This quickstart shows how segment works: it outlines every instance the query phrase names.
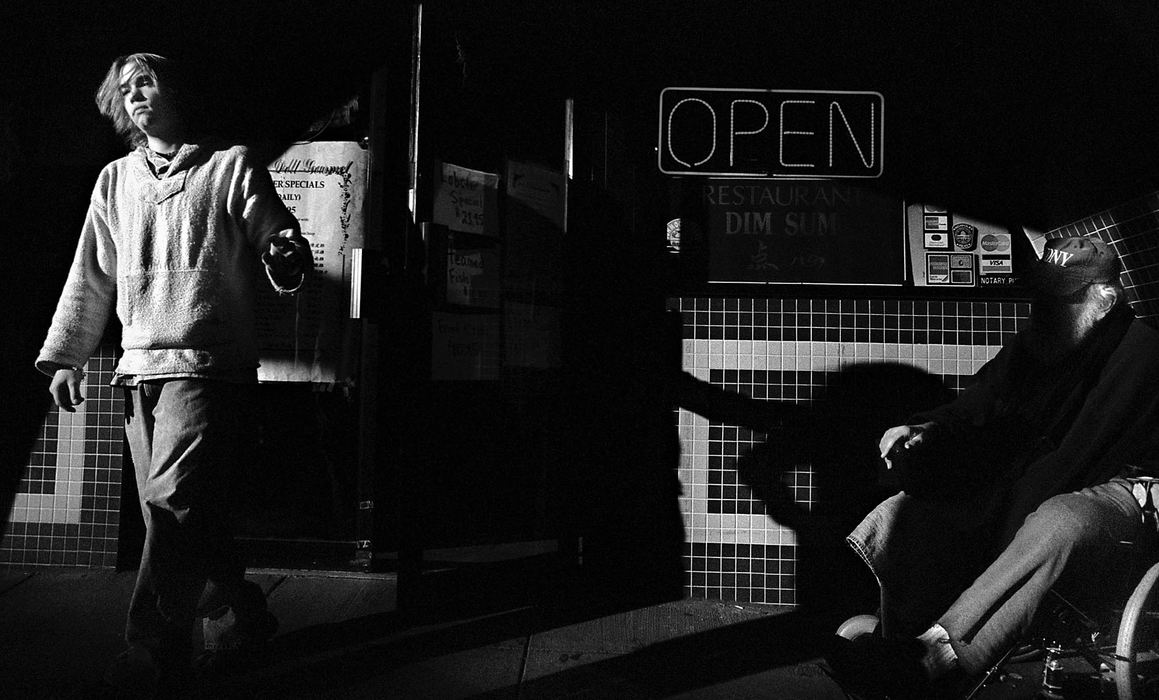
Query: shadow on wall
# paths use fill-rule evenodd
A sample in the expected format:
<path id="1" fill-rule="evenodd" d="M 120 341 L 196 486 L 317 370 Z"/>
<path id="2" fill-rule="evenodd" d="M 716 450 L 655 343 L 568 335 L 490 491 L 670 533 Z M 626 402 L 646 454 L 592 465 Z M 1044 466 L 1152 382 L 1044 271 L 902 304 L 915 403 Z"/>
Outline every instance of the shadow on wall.
<path id="1" fill-rule="evenodd" d="M 854 596 L 854 581 L 837 567 L 857 564 L 841 538 L 891 487 L 878 483 L 877 440 L 884 429 L 952 396 L 938 378 L 908 366 L 884 364 L 856 365 L 833 375 L 823 396 L 809 406 L 750 399 L 676 372 L 665 376 L 632 364 L 611 345 L 588 360 L 611 363 L 600 367 L 577 364 L 571 399 L 576 430 L 568 471 L 574 482 L 559 502 L 585 537 L 584 566 L 578 571 L 547 557 L 424 575 L 423 584 L 430 606 L 308 628 L 277 637 L 257 663 L 259 671 L 230 679 L 232 695 L 313 689 L 360 687 L 393 670 L 521 637 L 534 635 L 681 595 L 680 544 L 673 465 L 676 461 L 671 400 L 680 399 L 706 412 L 768 431 L 769 440 L 737 462 L 738 471 L 777 518 L 800 529 L 799 566 L 803 605 L 794 611 L 748 611 L 717 627 L 647 644 L 624 654 L 541 652 L 543 657 L 564 656 L 550 671 L 472 697 L 668 697 L 781 668 L 768 692 L 779 697 L 845 697 L 817 659 L 824 651 L 846 609 L 864 612 L 863 597 Z M 793 503 L 777 477 L 800 460 L 813 462 L 819 496 L 811 512 Z M 664 348 L 663 312 L 638 329 L 641 347 Z M 670 616 L 696 616 L 695 607 L 675 607 Z M 596 346 L 624 336 L 598 334 Z M 844 565 L 836 560 L 836 551 L 850 554 Z M 479 595 L 491 598 L 482 609 Z M 608 624 L 626 624 L 623 616 Z M 415 633 L 393 637 L 407 628 Z"/>
<path id="2" fill-rule="evenodd" d="M 664 311 L 663 276 L 663 237 L 656 237 L 656 245 L 643 244 L 619 201 L 590 183 L 575 181 L 569 196 L 569 229 L 564 249 L 566 294 L 562 334 L 566 385 L 562 400 L 567 403 L 568 436 L 565 456 L 552 496 L 564 541 L 578 545 L 577 560 L 582 563 L 577 589 L 632 605 L 679 599 L 683 596 L 683 526 L 679 508 L 679 435 L 665 379 L 679 370 L 679 337 L 674 338 Z"/>
<path id="3" fill-rule="evenodd" d="M 867 568 L 844 542 L 844 537 L 880 502 L 899 489 L 881 463 L 877 446 L 881 435 L 887 428 L 904 423 L 910 415 L 949 401 L 954 395 L 938 378 L 910 365 L 889 363 L 854 364 L 832 375 L 823 393 L 809 405 L 757 400 L 724 390 L 685 374 L 678 383 L 676 403 L 717 423 L 741 425 L 767 434 L 767 440 L 736 460 L 735 469 L 775 521 L 796 531 L 799 546 L 796 573 L 799 605 L 824 619 L 842 620 L 852 613 L 876 609 L 877 586 Z M 796 502 L 791 491 L 780 481 L 784 473 L 802 464 L 812 464 L 815 505 L 810 509 Z"/>
<path id="4" fill-rule="evenodd" d="M 938 378 L 912 366 L 893 363 L 870 363 L 849 366 L 831 375 L 825 388 L 810 405 L 758 400 L 724 390 L 681 372 L 681 316 L 665 310 L 663 238 L 657 237 L 655 246 L 641 244 L 618 204 L 607 194 L 577 182 L 570 207 L 573 224 L 566 241 L 568 303 L 565 310 L 564 343 L 566 376 L 571 380 L 562 400 L 568 403 L 568 442 L 553 496 L 564 540 L 580 543 L 581 579 L 576 586 L 587 594 L 599 589 L 629 605 L 684 597 L 684 529 L 679 507 L 680 438 L 673 410 L 678 405 L 718 422 L 748 427 L 768 435 L 767 441 L 736 461 L 735 469 L 776 521 L 795 530 L 798 536 L 797 587 L 800 606 L 836 619 L 875 607 L 877 592 L 872 576 L 844 542 L 844 537 L 878 503 L 898 489 L 884 479 L 877 446 L 881 433 L 917 412 L 953 399 L 953 392 Z M 796 503 L 780 477 L 799 464 L 812 464 L 815 504 L 809 509 Z"/>

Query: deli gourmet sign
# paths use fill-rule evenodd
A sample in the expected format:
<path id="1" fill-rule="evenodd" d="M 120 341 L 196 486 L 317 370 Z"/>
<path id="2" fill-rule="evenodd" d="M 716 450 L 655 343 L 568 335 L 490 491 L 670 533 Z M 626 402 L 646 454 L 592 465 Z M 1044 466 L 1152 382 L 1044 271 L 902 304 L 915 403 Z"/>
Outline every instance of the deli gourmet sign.
<path id="1" fill-rule="evenodd" d="M 664 89 L 660 94 L 658 164 L 660 171 L 670 175 L 697 175 L 721 177 L 812 179 L 880 177 L 883 171 L 884 127 L 884 97 L 876 92 L 832 91 L 803 91 L 674 87 Z"/>

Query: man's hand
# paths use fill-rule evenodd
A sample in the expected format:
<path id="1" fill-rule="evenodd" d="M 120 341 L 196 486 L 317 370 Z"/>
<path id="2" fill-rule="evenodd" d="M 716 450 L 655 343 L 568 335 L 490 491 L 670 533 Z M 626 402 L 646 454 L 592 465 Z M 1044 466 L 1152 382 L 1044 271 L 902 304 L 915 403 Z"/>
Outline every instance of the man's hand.
<path id="1" fill-rule="evenodd" d="M 919 446 L 923 439 L 923 435 L 933 424 L 927 423 L 919 425 L 907 425 L 897 426 L 886 430 L 879 442 L 880 457 L 885 461 L 888 470 L 894 465 L 889 455 L 896 450 L 908 450 Z"/>
<path id="2" fill-rule="evenodd" d="M 272 282 L 278 287 L 298 289 L 313 266 L 312 256 L 308 242 L 298 236 L 290 238 L 279 236 L 270 239 L 268 249 L 262 254 L 261 259 L 267 269 Z"/>
<path id="3" fill-rule="evenodd" d="M 64 368 L 56 371 L 51 381 L 49 389 L 57 406 L 67 412 L 75 412 L 75 406 L 83 402 L 84 398 L 81 393 L 80 388 L 84 375 L 83 369 Z"/>

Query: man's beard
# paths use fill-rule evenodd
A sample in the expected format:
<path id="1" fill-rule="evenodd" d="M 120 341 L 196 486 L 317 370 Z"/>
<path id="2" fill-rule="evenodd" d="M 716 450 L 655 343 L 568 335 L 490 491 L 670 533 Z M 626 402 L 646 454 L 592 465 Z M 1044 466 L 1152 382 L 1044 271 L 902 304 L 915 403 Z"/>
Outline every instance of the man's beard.
<path id="1" fill-rule="evenodd" d="M 1085 300 L 1075 301 L 1057 298 L 1045 297 L 1035 300 L 1031 312 L 1029 328 L 1030 349 L 1035 355 L 1047 360 L 1060 357 L 1073 350 L 1089 336 L 1102 317 L 1096 305 Z"/>

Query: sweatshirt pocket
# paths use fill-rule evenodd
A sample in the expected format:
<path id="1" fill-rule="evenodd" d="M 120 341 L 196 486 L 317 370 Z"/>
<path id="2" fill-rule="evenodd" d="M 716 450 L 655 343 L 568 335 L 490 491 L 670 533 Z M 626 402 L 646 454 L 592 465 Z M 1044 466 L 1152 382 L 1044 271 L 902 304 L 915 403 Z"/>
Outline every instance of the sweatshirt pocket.
<path id="1" fill-rule="evenodd" d="M 130 274 L 123 279 L 121 292 L 118 296 L 119 314 L 125 328 L 127 345 L 131 343 L 133 347 L 166 348 L 192 348 L 219 345 L 230 341 L 230 316 L 228 286 L 218 273 L 209 270 L 187 269 L 144 271 Z"/>

